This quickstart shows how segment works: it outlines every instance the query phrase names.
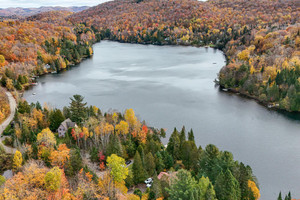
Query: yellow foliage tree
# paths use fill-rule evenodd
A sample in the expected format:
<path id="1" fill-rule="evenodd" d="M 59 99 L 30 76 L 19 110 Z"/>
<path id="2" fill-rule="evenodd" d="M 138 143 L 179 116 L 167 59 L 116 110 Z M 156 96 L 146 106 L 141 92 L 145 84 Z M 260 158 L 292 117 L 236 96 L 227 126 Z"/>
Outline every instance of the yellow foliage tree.
<path id="1" fill-rule="evenodd" d="M 128 124 L 129 124 L 129 128 L 133 130 L 137 124 L 137 117 L 135 115 L 135 111 L 134 113 L 133 109 L 127 109 L 125 113 L 125 119 Z"/>
<path id="2" fill-rule="evenodd" d="M 15 170 L 19 169 L 22 165 L 23 160 L 21 152 L 17 150 L 14 155 L 13 162 L 13 167 Z"/>
<path id="3" fill-rule="evenodd" d="M 248 186 L 252 192 L 255 199 L 256 200 L 258 200 L 260 197 L 260 192 L 255 183 L 256 182 L 254 182 L 250 180 L 248 180 Z"/>
<path id="4" fill-rule="evenodd" d="M 66 144 L 60 144 L 57 151 L 55 151 L 51 152 L 51 154 L 50 158 L 52 166 L 58 166 L 62 168 L 66 162 L 70 157 L 69 152 L 70 154 L 70 149 L 67 148 Z"/>
<path id="5" fill-rule="evenodd" d="M 239 53 L 238 52 L 238 56 L 237 54 L 239 60 L 249 61 L 247 60 L 249 60 L 249 56 L 250 54 L 249 50 L 245 49 L 247 50 L 244 50 Z"/>
<path id="6" fill-rule="evenodd" d="M 47 189 L 47 190 L 52 191 L 57 191 L 60 187 L 61 186 L 62 172 L 58 167 L 55 167 L 50 170 L 50 171 L 46 173 L 45 178 L 45 185 Z"/>
<path id="7" fill-rule="evenodd" d="M 122 120 L 117 126 L 116 124 L 116 130 L 117 134 L 125 135 L 128 134 L 129 130 L 129 126 L 128 123 Z"/>
<path id="8" fill-rule="evenodd" d="M 37 142 L 39 145 L 42 144 L 47 147 L 54 147 L 52 146 L 56 145 L 56 140 L 54 135 L 50 129 L 48 128 L 44 129 L 43 128 L 42 132 L 40 132 L 37 136 Z"/>

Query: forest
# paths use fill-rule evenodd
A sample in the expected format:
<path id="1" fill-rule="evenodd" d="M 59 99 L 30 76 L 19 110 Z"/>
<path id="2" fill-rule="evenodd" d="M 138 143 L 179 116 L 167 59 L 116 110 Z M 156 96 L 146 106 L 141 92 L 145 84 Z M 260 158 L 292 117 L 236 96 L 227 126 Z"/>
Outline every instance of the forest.
<path id="1" fill-rule="evenodd" d="M 12 92 L 18 102 L 18 108 L 12 124 L 3 133 L 6 137 L 3 144 L 17 149 L 13 154 L 5 152 L 0 143 L 0 173 L 11 169 L 14 175 L 7 180 L 0 175 L 0 199 L 165 199 L 236 200 L 243 199 L 256 200 L 260 198 L 259 184 L 250 167 L 234 159 L 230 152 L 220 150 L 214 145 L 210 144 L 203 148 L 195 144 L 193 130 L 174 130 L 165 147 L 161 141 L 166 135 L 166 130 L 148 127 L 147 123 L 138 119 L 132 109 L 128 109 L 124 112 L 102 112 L 99 108 L 87 105 L 82 96 L 74 95 L 71 99 L 70 106 L 59 109 L 38 103 L 30 104 L 18 97 L 20 93 L 35 82 L 35 77 L 47 73 L 56 73 L 78 63 L 93 55 L 92 45 L 104 39 L 130 43 L 162 45 L 188 45 L 218 48 L 225 53 L 227 62 L 218 75 L 220 87 L 243 94 L 271 106 L 289 111 L 300 112 L 300 15 L 299 2 L 295 0 L 286 1 L 276 0 L 211 0 L 204 2 L 193 0 L 116 0 L 76 13 L 65 11 L 51 11 L 16 20 L 5 18 L 0 20 L 0 62 L 1 86 Z M 0 95 L 0 121 L 4 120 L 10 112 L 7 97 L 2 89 Z M 291 194 L 279 194 L 278 199 L 291 199 Z M 61 135 L 60 127 L 66 123 L 67 131 Z"/>
<path id="2" fill-rule="evenodd" d="M 289 111 L 300 111 L 299 67 L 300 63 L 300 20 L 299 1 L 293 0 L 289 1 L 269 0 L 258 1 L 254 0 L 212 0 L 205 2 L 190 0 L 182 0 L 166 1 L 152 0 L 136 1 L 115 1 L 104 3 L 68 17 L 72 23 L 82 23 L 93 29 L 96 34 L 100 34 L 102 38 L 123 42 L 162 45 L 166 44 L 175 45 L 209 46 L 223 50 L 227 58 L 227 65 L 221 69 L 218 77 L 220 86 L 256 99 L 265 104 Z"/>
<path id="3" fill-rule="evenodd" d="M 139 120 L 132 109 L 127 109 L 125 113 L 115 112 L 102 113 L 100 109 L 94 106 L 88 106 L 81 95 L 74 95 L 70 100 L 70 105 L 61 109 L 51 108 L 46 105 L 42 107 L 40 102 L 29 104 L 25 101 L 18 102 L 18 111 L 15 115 L 13 124 L 4 130 L 4 135 L 8 136 L 3 144 L 18 148 L 14 154 L 7 154 L 1 147 L 0 160 L 6 165 L 1 165 L 0 172 L 12 169 L 14 176 L 7 180 L 1 175 L 0 199 L 185 199 L 218 200 L 239 199 L 259 199 L 260 195 L 258 182 L 252 171 L 251 167 L 235 160 L 230 152 L 220 150 L 214 145 L 210 144 L 203 148 L 195 144 L 193 130 L 187 131 L 184 126 L 180 131 L 175 128 L 166 147 L 160 140 L 166 136 L 165 130 L 148 127 L 146 123 Z M 63 121 L 68 118 L 77 124 L 69 128 L 64 135 L 59 135 L 58 130 Z M 152 178 L 151 184 L 146 187 L 144 181 L 150 177 Z"/>
<path id="4" fill-rule="evenodd" d="M 300 34 L 299 21 L 300 17 L 299 4 L 297 0 L 284 1 L 276 0 L 264 0 L 258 2 L 254 0 L 212 0 L 204 2 L 193 0 L 172 0 L 168 1 L 152 0 L 137 1 L 133 0 L 123 1 L 117 0 L 104 3 L 77 13 L 66 11 L 53 11 L 41 13 L 18 20 L 5 19 L 0 22 L 0 46 L 1 84 L 9 90 L 22 90 L 26 88 L 33 82 L 32 77 L 46 73 L 60 71 L 80 62 L 84 58 L 90 57 L 93 53 L 92 44 L 107 39 L 121 42 L 162 45 L 180 45 L 209 46 L 223 50 L 227 59 L 227 64 L 221 69 L 217 80 L 221 87 L 240 93 L 255 99 L 269 106 L 289 111 L 300 111 L 299 62 Z M 28 82 L 19 80 L 19 75 L 27 77 Z"/>

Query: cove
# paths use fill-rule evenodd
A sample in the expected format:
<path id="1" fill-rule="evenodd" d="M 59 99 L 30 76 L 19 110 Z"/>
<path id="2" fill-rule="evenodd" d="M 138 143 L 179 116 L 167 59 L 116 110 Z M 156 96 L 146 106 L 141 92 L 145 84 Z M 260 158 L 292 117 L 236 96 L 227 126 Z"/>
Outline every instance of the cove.
<path id="1" fill-rule="evenodd" d="M 94 45 L 94 56 L 67 71 L 56 74 L 49 74 L 39 78 L 39 84 L 24 93 L 24 98 L 29 102 L 46 102 L 54 107 L 68 106 L 70 97 L 75 94 L 81 94 L 89 104 L 98 106 L 103 112 L 113 109 L 123 111 L 127 108 L 133 108 L 136 114 L 141 120 L 145 120 L 149 126 L 160 128 L 166 128 L 168 137 L 176 126 L 180 130 L 184 124 L 187 130 L 193 128 L 196 143 L 204 148 L 209 143 L 215 144 L 218 148 L 232 152 L 235 159 L 251 166 L 260 183 L 261 199 L 276 199 L 280 190 L 285 194 L 290 190 L 295 197 L 300 196 L 300 192 L 298 186 L 300 178 L 300 171 L 298 167 L 300 163 L 300 128 L 299 117 L 293 114 L 287 115 L 274 111 L 269 110 L 254 101 L 232 94 L 220 91 L 213 82 L 219 71 L 225 64 L 225 58 L 222 52 L 209 48 L 203 48 L 176 46 L 161 46 L 130 44 L 125 44 L 107 41 L 103 41 Z M 169 140 L 166 137 L 165 143 Z"/>

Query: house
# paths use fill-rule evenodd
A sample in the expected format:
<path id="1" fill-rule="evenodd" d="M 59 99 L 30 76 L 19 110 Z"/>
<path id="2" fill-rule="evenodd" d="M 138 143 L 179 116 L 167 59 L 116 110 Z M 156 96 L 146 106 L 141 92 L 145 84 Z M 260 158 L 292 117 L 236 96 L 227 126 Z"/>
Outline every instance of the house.
<path id="1" fill-rule="evenodd" d="M 59 137 L 65 137 L 65 133 L 67 132 L 69 128 L 73 128 L 78 126 L 77 125 L 74 121 L 73 123 L 69 118 L 67 119 L 61 123 L 61 124 L 57 130 L 57 131 L 59 135 Z"/>
<path id="2" fill-rule="evenodd" d="M 177 172 L 162 172 L 157 176 L 158 178 L 158 179 L 162 181 L 162 180 L 166 181 L 170 183 L 171 179 L 172 179 L 176 178 Z"/>

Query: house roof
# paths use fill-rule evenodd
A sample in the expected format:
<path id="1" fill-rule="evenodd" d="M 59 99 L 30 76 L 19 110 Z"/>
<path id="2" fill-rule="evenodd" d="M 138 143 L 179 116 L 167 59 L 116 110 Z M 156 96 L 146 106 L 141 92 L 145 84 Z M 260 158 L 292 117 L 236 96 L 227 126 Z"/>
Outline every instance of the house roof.
<path id="1" fill-rule="evenodd" d="M 74 122 L 72 122 L 69 118 L 67 119 L 61 123 L 61 127 L 62 126 L 66 129 L 70 128 L 71 127 L 75 127 L 76 123 Z"/>
<path id="2" fill-rule="evenodd" d="M 169 177 L 169 174 L 165 172 L 160 172 L 160 174 L 158 176 L 159 181 L 164 175 L 168 177 Z"/>

